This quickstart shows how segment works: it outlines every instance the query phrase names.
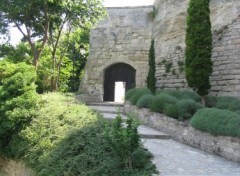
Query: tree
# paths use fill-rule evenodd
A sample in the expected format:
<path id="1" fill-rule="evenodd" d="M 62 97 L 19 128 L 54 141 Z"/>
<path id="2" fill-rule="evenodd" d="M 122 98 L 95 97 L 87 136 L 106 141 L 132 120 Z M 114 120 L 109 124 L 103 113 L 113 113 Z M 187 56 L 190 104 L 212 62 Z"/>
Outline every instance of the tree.
<path id="1" fill-rule="evenodd" d="M 54 58 L 58 46 L 61 35 L 65 32 L 65 27 L 71 28 L 74 26 L 78 26 L 82 27 L 89 23 L 92 24 L 96 22 L 104 13 L 104 9 L 101 3 L 101 0 L 88 0 L 84 1 L 80 0 L 71 1 L 67 0 L 2 0 L 0 7 L 0 32 L 6 32 L 6 29 L 12 25 L 18 28 L 18 29 L 22 34 L 24 38 L 30 45 L 33 56 L 33 65 L 37 68 L 39 59 L 45 46 L 47 43 L 51 45 L 53 60 Z"/>
<path id="2" fill-rule="evenodd" d="M 156 91 L 156 79 L 155 74 L 156 70 L 155 65 L 155 53 L 154 44 L 154 40 L 151 41 L 151 46 L 149 52 L 149 70 L 147 78 L 147 85 L 148 89 L 150 89 L 152 93 L 155 93 Z"/>
<path id="3" fill-rule="evenodd" d="M 188 11 L 187 23 L 186 38 L 186 58 L 185 62 L 186 66 L 185 70 L 187 82 L 188 82 L 188 86 L 192 88 L 197 94 L 201 96 L 202 104 L 205 105 L 205 96 L 208 94 L 211 87 L 210 83 L 209 78 L 212 72 L 212 63 L 211 59 L 212 47 L 212 39 L 211 26 L 210 17 L 209 0 L 190 0 Z"/>

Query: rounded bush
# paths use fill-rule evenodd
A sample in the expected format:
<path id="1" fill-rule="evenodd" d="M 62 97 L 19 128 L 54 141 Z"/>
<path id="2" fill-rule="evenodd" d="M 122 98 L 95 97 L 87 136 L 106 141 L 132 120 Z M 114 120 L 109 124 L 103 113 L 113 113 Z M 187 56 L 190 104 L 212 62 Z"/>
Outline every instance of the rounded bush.
<path id="1" fill-rule="evenodd" d="M 150 104 L 150 109 L 154 112 L 160 112 L 160 113 L 164 111 L 165 106 L 171 104 L 175 104 L 177 101 L 178 100 L 174 97 L 170 95 L 161 93 L 162 94 L 159 94 L 155 97 L 153 98 L 151 103 Z"/>
<path id="2" fill-rule="evenodd" d="M 222 110 L 214 108 L 205 108 L 197 111 L 197 112 L 193 117 L 190 122 L 193 127 L 197 129 L 202 131 L 211 133 L 213 135 L 219 135 L 236 137 L 240 137 L 240 115 L 234 112 L 232 112 L 228 110 Z"/>
<path id="3" fill-rule="evenodd" d="M 226 109 L 232 111 L 236 111 L 240 110 L 240 100 L 236 98 L 232 97 L 219 97 L 217 98 L 217 102 L 215 106 L 215 107 L 221 109 Z"/>
<path id="4" fill-rule="evenodd" d="M 134 105 L 136 105 L 137 102 L 140 97 L 147 94 L 151 94 L 151 91 L 149 89 L 145 88 L 137 88 L 133 90 L 133 92 L 131 91 L 129 96 L 128 94 L 128 99 L 126 100 L 128 100 Z"/>
<path id="5" fill-rule="evenodd" d="M 142 97 L 138 99 L 140 100 L 138 100 L 136 105 L 138 106 L 136 107 L 143 108 L 149 108 L 150 106 L 151 101 L 153 100 L 154 96 L 150 94 L 145 94 L 147 95 L 140 96 Z"/>
<path id="6" fill-rule="evenodd" d="M 201 104 L 189 99 L 183 99 L 185 100 L 181 100 L 176 103 L 176 106 L 179 111 L 179 119 L 185 120 L 189 119 L 196 113 L 198 109 L 203 108 L 203 106 Z"/>
<path id="7" fill-rule="evenodd" d="M 185 99 L 190 99 L 194 100 L 198 102 L 200 102 L 200 97 L 195 93 L 191 91 L 186 90 L 182 90 L 168 89 L 165 89 L 157 91 L 157 94 L 167 94 L 172 96 L 180 100 Z"/>
<path id="8" fill-rule="evenodd" d="M 168 104 L 170 105 L 167 105 L 164 109 L 164 114 L 168 116 L 173 118 L 178 119 L 178 118 L 180 115 L 179 110 L 176 105 Z"/>
<path id="9" fill-rule="evenodd" d="M 217 102 L 217 97 L 215 96 L 207 96 L 205 102 L 206 100 L 205 104 L 206 102 L 206 107 L 215 107 Z"/>

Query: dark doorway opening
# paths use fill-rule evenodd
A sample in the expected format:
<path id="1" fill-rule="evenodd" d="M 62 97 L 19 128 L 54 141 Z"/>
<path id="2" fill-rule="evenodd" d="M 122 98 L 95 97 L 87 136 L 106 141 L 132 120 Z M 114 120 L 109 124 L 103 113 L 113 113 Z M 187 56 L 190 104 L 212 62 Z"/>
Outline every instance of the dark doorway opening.
<path id="1" fill-rule="evenodd" d="M 104 95 L 103 100 L 106 101 L 114 101 L 115 92 L 115 88 L 116 82 L 123 82 L 125 85 L 125 91 L 127 91 L 132 88 L 135 88 L 136 84 L 135 79 L 136 75 L 136 71 L 134 68 L 127 64 L 122 63 L 118 63 L 109 67 L 109 68 L 105 70 L 104 81 Z"/>

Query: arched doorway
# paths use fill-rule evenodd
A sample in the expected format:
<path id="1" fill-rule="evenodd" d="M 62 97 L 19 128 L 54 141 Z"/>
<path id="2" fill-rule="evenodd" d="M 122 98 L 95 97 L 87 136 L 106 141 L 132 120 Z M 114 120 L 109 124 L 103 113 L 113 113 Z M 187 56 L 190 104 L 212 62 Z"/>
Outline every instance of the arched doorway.
<path id="1" fill-rule="evenodd" d="M 124 91 L 124 93 L 125 95 L 125 91 L 126 91 L 136 86 L 135 76 L 136 78 L 136 70 L 131 66 L 127 64 L 123 63 L 118 63 L 111 66 L 105 70 L 104 81 L 104 95 L 103 100 L 106 101 L 117 101 L 116 98 L 116 93 Z"/>

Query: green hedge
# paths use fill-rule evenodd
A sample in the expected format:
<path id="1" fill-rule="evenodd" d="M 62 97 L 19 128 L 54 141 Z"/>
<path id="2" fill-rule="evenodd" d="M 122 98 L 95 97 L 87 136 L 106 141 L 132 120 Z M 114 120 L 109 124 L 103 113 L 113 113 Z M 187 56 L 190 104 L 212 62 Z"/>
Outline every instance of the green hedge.
<path id="1" fill-rule="evenodd" d="M 213 135 L 220 135 L 227 136 L 240 137 L 240 115 L 236 113 L 232 112 L 228 110 L 222 110 L 214 108 L 205 108 L 198 111 L 197 112 L 193 117 L 190 122 L 193 127 L 197 129 L 202 131 L 211 133 Z"/>

